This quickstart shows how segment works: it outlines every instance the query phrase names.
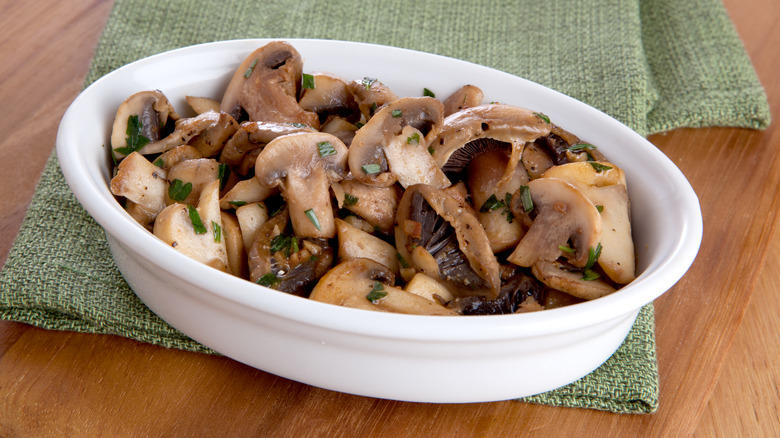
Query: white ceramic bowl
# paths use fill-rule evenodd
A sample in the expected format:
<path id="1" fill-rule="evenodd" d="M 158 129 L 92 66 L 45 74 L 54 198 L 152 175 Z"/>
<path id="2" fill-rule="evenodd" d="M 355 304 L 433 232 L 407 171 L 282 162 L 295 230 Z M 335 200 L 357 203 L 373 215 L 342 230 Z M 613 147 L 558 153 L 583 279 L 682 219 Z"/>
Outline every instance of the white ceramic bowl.
<path id="1" fill-rule="evenodd" d="M 77 97 L 64 116 L 57 136 L 57 152 L 66 180 L 81 203 L 104 229 L 118 267 L 139 298 L 160 317 L 193 339 L 229 357 L 274 374 L 327 389 L 373 397 L 422 402 L 476 402 L 508 399 L 540 393 L 568 384 L 596 369 L 618 348 L 632 326 L 640 308 L 665 292 L 681 278 L 695 258 L 702 237 L 702 219 L 697 197 L 683 175 L 670 160 L 646 140 L 612 118 L 576 100 L 526 80 L 495 70 L 458 60 L 396 48 L 349 42 L 288 39 L 304 57 L 304 71 L 329 71 L 350 80 L 368 76 L 378 78 L 401 96 L 420 96 L 424 86 L 444 97 L 467 82 L 484 89 L 486 102 L 494 100 L 542 111 L 558 124 L 596 146 L 627 173 L 639 274 L 634 282 L 610 296 L 577 305 L 530 314 L 449 318 L 378 313 L 334 306 L 270 290 L 207 267 L 185 257 L 139 226 L 120 206 L 109 191 L 110 167 L 108 148 L 112 121 L 119 104 L 136 91 L 155 89 L 163 91 L 179 111 L 186 111 L 185 95 L 220 97 L 236 67 L 249 53 L 269 40 L 236 40 L 187 47 L 137 61 L 102 77 Z"/>

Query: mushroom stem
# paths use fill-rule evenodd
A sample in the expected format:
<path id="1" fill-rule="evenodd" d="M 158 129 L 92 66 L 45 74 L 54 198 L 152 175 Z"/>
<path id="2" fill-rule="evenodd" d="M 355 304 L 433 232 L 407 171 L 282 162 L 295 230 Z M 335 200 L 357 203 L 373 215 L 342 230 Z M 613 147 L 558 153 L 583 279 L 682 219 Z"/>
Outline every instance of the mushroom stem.
<path id="1" fill-rule="evenodd" d="M 330 182 L 324 170 L 320 167 L 314 167 L 305 179 L 295 173 L 289 173 L 287 177 L 279 186 L 283 197 L 288 200 L 291 222 L 296 235 L 304 237 L 319 238 L 334 238 L 336 233 L 329 191 Z M 304 199 L 300 194 L 306 194 Z"/>

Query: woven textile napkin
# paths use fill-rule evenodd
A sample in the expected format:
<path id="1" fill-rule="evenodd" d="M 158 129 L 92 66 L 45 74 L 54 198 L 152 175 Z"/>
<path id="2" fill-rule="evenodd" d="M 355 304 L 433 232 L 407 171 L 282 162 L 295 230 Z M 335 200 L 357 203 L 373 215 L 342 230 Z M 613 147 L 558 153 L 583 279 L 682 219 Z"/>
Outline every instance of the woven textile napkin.
<path id="1" fill-rule="evenodd" d="M 769 122 L 769 108 L 761 86 L 722 5 L 716 0 L 633 0 L 511 1 L 385 0 L 381 2 L 359 2 L 336 0 L 287 0 L 257 3 L 246 0 L 219 2 L 191 0 L 165 2 L 137 0 L 116 2 L 97 48 L 85 85 L 129 62 L 162 51 L 202 42 L 238 38 L 318 38 L 360 41 L 403 47 L 467 60 L 534 80 L 599 108 L 643 134 L 687 126 L 737 126 L 763 129 Z M 132 293 L 113 264 L 102 229 L 85 212 L 68 189 L 54 156 L 49 160 L 15 244 L 0 275 L 0 317 L 51 329 L 115 334 L 159 345 L 208 353 L 213 352 L 176 331 L 149 311 Z M 600 409 L 623 413 L 653 412 L 659 405 L 652 304 L 644 307 L 624 344 L 602 367 L 575 383 L 547 393 L 523 399 L 535 403 Z"/>

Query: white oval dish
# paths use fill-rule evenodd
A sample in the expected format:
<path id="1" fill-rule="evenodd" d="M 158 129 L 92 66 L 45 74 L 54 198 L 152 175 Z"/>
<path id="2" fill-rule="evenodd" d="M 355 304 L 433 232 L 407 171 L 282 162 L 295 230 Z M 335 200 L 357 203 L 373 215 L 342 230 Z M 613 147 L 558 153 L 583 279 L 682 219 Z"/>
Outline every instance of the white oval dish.
<path id="1" fill-rule="evenodd" d="M 164 244 L 135 222 L 116 201 L 109 189 L 111 163 L 107 147 L 114 115 L 120 103 L 134 92 L 159 88 L 180 112 L 186 110 L 185 95 L 220 98 L 235 69 L 250 52 L 271 40 L 257 39 L 218 42 L 183 48 L 142 59 L 107 74 L 83 91 L 64 114 L 57 137 L 57 152 L 62 170 L 75 196 L 104 229 L 117 266 L 140 299 L 165 321 L 195 340 L 227 356 L 270 373 L 331 390 L 381 398 L 425 402 L 477 402 L 510 399 L 540 393 L 568 384 L 598 368 L 619 346 L 630 329 L 640 308 L 665 292 L 683 276 L 695 258 L 702 236 L 702 220 L 698 199 L 684 176 L 667 157 L 642 137 L 605 114 L 570 97 L 512 75 L 464 61 L 397 48 L 359 43 L 324 40 L 288 40 L 304 57 L 304 72 L 328 71 L 350 80 L 368 76 L 378 78 L 401 96 L 420 96 L 424 86 L 444 97 L 467 82 L 481 87 L 487 100 L 513 104 L 545 113 L 557 124 L 595 145 L 627 174 L 639 275 L 634 282 L 608 297 L 572 306 L 529 314 L 452 318 L 390 314 L 338 307 L 274 291 L 201 265 Z"/>

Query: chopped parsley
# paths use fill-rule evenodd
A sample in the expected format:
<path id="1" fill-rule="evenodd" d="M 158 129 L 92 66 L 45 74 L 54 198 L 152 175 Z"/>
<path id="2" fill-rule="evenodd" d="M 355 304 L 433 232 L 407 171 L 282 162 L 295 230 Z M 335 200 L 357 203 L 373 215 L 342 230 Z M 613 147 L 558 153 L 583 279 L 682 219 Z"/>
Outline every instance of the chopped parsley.
<path id="1" fill-rule="evenodd" d="M 192 223 L 194 230 L 195 234 L 206 234 L 207 230 L 202 221 L 198 212 L 196 208 L 189 204 L 187 205 L 189 217 Z"/>
<path id="2" fill-rule="evenodd" d="M 185 185 L 180 179 L 174 179 L 174 181 L 169 185 L 168 190 L 168 194 L 171 199 L 175 201 L 180 202 L 186 199 L 191 192 L 192 188 L 192 183 L 188 181 Z"/>
<path id="3" fill-rule="evenodd" d="M 212 226 L 214 234 L 214 241 L 217 243 L 221 242 L 222 229 L 220 225 L 214 221 L 212 221 Z"/>
<path id="4" fill-rule="evenodd" d="M 306 73 L 302 74 L 302 88 L 307 89 L 314 89 L 315 85 L 314 76 L 310 74 L 304 74 Z"/>
<path id="5" fill-rule="evenodd" d="M 129 155 L 133 152 L 138 151 L 151 141 L 142 134 L 143 125 L 139 120 L 138 115 L 130 115 L 128 119 L 126 131 L 126 147 L 122 147 L 115 149 L 115 151 L 124 155 Z"/>
<path id="6" fill-rule="evenodd" d="M 220 190 L 224 189 L 230 174 L 230 170 L 227 164 L 221 163 L 220 162 L 218 169 L 218 178 L 220 182 Z"/>
<path id="7" fill-rule="evenodd" d="M 542 120 L 546 123 L 549 124 L 551 123 L 549 117 L 543 113 L 537 112 L 533 114 Z"/>
<path id="8" fill-rule="evenodd" d="M 435 93 L 431 91 L 431 90 L 427 88 L 423 88 L 423 96 L 430 97 L 435 97 Z"/>
<path id="9" fill-rule="evenodd" d="M 291 237 L 280 233 L 272 238 L 270 244 L 270 251 L 272 255 L 283 250 L 289 258 L 290 253 Z"/>
<path id="10" fill-rule="evenodd" d="M 234 200 L 236 201 L 228 201 L 228 203 L 236 207 L 238 207 L 242 206 L 246 204 L 246 201 Z"/>
<path id="11" fill-rule="evenodd" d="M 591 268 L 595 265 L 597 261 L 600 256 L 602 249 L 601 243 L 598 243 L 595 249 L 591 247 L 589 250 L 588 259 L 583 269 L 583 275 L 582 280 L 588 281 L 592 281 L 600 278 L 600 274 L 592 269 Z"/>
<path id="12" fill-rule="evenodd" d="M 321 231 L 321 226 L 315 212 L 314 213 L 313 209 L 309 209 L 304 212 L 308 218 L 312 223 L 315 227 L 316 229 Z"/>
<path id="13" fill-rule="evenodd" d="M 558 247 L 561 251 L 572 254 L 576 252 L 576 250 L 575 249 L 570 247 L 567 245 L 559 245 Z"/>
<path id="14" fill-rule="evenodd" d="M 413 134 L 407 138 L 407 144 L 413 144 L 411 143 L 418 144 L 419 144 L 420 137 L 419 133 L 415 133 Z"/>
<path id="15" fill-rule="evenodd" d="M 366 164 L 368 165 L 364 165 L 361 167 L 363 171 L 367 174 L 372 175 L 380 173 L 381 169 L 381 167 L 377 164 Z"/>
<path id="16" fill-rule="evenodd" d="M 428 152 L 432 155 L 434 155 L 435 151 L 435 150 L 432 146 L 428 146 Z"/>
<path id="17" fill-rule="evenodd" d="M 596 209 L 600 212 L 598 213 L 602 213 L 604 209 L 604 206 L 602 205 L 595 205 Z"/>
<path id="18" fill-rule="evenodd" d="M 271 273 L 264 274 L 261 278 L 257 280 L 257 284 L 268 287 L 272 287 L 272 286 L 280 281 L 280 280 L 277 276 L 277 275 L 271 272 Z"/>
<path id="19" fill-rule="evenodd" d="M 365 296 L 372 304 L 376 304 L 376 300 L 377 301 L 383 298 L 387 295 L 387 292 L 385 291 L 382 283 L 378 281 L 374 281 L 371 291 Z"/>
<path id="20" fill-rule="evenodd" d="M 345 192 L 344 197 L 344 205 L 347 206 L 351 206 L 355 205 L 359 202 L 359 198 L 351 194 Z"/>
<path id="21" fill-rule="evenodd" d="M 256 66 L 257 62 L 257 59 L 254 59 L 250 66 L 247 69 L 243 74 L 244 78 L 249 78 L 249 77 L 253 71 Z"/>
<path id="22" fill-rule="evenodd" d="M 396 253 L 396 258 L 398 259 L 399 263 L 403 269 L 405 269 L 409 268 L 409 264 L 408 263 L 399 252 Z"/>
<path id="23" fill-rule="evenodd" d="M 377 80 L 376 78 L 366 77 L 364 77 L 361 82 L 364 86 L 366 90 L 369 90 L 374 82 L 378 81 Z"/>
<path id="24" fill-rule="evenodd" d="M 599 173 L 603 171 L 611 170 L 613 167 L 601 164 L 596 162 L 590 161 L 590 165 L 595 169 L 597 173 Z"/>
<path id="25" fill-rule="evenodd" d="M 585 143 L 577 143 L 567 148 L 569 151 L 576 152 L 582 151 L 588 149 L 593 149 L 597 148 L 594 145 Z"/>
<path id="26" fill-rule="evenodd" d="M 402 112 L 400 109 L 396 109 L 391 112 L 392 117 L 397 118 L 402 117 Z"/>
<path id="27" fill-rule="evenodd" d="M 358 129 L 362 128 L 365 124 L 364 122 L 357 122 L 354 124 L 357 129 Z"/>
<path id="28" fill-rule="evenodd" d="M 156 166 L 161 168 L 165 166 L 164 160 L 162 158 L 158 158 L 152 163 Z"/>
<path id="29" fill-rule="evenodd" d="M 326 157 L 331 155 L 335 155 L 336 153 L 335 149 L 330 142 L 326 141 L 322 142 L 317 143 L 317 146 L 320 157 Z"/>
<path id="30" fill-rule="evenodd" d="M 493 210 L 506 206 L 504 202 L 498 199 L 495 194 L 493 194 L 484 202 L 479 211 L 483 213 L 486 213 Z"/>
<path id="31" fill-rule="evenodd" d="M 530 212 L 534 207 L 530 192 L 530 188 L 526 185 L 520 185 L 520 195 L 523 208 L 526 213 Z"/>
<path id="32" fill-rule="evenodd" d="M 584 269 L 583 271 L 583 275 L 582 280 L 589 281 L 598 280 L 596 279 L 600 278 L 600 274 L 597 272 L 590 269 Z"/>

